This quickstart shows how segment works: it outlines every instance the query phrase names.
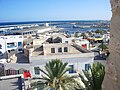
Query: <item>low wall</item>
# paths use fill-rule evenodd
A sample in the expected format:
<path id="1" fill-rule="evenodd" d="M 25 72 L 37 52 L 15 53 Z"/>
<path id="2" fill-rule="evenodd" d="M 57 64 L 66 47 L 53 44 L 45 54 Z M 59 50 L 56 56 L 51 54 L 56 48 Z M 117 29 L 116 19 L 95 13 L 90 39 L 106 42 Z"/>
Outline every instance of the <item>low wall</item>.
<path id="1" fill-rule="evenodd" d="M 24 76 L 20 75 L 12 75 L 10 76 L 6 76 L 0 77 L 0 90 L 24 90 L 23 87 L 22 82 L 23 84 L 22 77 Z"/>

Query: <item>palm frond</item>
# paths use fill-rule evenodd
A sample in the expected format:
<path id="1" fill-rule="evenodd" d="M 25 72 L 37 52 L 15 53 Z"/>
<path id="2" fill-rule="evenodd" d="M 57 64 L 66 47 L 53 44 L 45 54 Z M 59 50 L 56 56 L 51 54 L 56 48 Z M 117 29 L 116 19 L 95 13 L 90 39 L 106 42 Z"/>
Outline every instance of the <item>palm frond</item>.
<path id="1" fill-rule="evenodd" d="M 86 89 L 89 90 L 101 90 L 102 87 L 101 87 L 103 79 L 104 79 L 105 72 L 105 68 L 103 64 L 102 66 L 102 64 L 98 62 L 97 64 L 93 64 L 91 68 L 90 67 L 90 71 L 86 70 L 88 71 L 84 71 L 83 70 L 84 74 L 88 80 L 89 81 L 83 80 L 85 79 L 81 76 L 83 75 L 80 75 L 81 79 L 84 83 L 86 85 Z"/>

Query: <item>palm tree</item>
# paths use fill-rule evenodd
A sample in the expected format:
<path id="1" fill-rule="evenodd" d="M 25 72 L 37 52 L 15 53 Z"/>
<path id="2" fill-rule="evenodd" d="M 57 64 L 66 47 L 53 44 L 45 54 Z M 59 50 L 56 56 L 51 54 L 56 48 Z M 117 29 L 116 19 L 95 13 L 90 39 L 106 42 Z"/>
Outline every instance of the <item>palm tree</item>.
<path id="1" fill-rule="evenodd" d="M 98 34 L 99 32 L 100 34 L 100 30 L 98 29 L 94 32 Z"/>
<path id="2" fill-rule="evenodd" d="M 105 32 L 105 31 L 97 29 L 95 32 L 95 33 L 103 35 Z"/>
<path id="3" fill-rule="evenodd" d="M 87 37 L 85 33 L 82 33 L 81 35 L 83 38 L 84 39 Z"/>
<path id="4" fill-rule="evenodd" d="M 86 90 L 102 90 L 102 84 L 104 77 L 105 73 L 105 69 L 104 65 L 100 64 L 102 63 L 97 62 L 97 64 L 93 64 L 93 65 L 90 69 L 90 71 L 86 70 L 88 71 L 83 71 L 85 76 L 87 79 L 86 81 L 83 76 L 84 75 L 80 75 L 81 78 L 86 87 Z"/>
<path id="5" fill-rule="evenodd" d="M 108 49 L 108 45 L 103 43 L 103 40 L 102 43 L 97 47 L 103 50 L 101 51 Z"/>
<path id="6" fill-rule="evenodd" d="M 41 85 L 40 84 L 45 87 L 44 90 L 77 90 L 83 88 L 80 83 L 81 82 L 79 82 L 75 79 L 78 78 L 78 74 L 77 76 L 71 76 L 65 73 L 68 72 L 70 69 L 70 67 L 68 67 L 68 63 L 64 63 L 60 60 L 58 59 L 54 59 L 56 60 L 49 61 L 49 63 L 46 63 L 45 67 L 45 71 L 39 68 L 42 73 L 43 71 L 44 75 L 44 76 L 42 75 L 41 81 L 40 81 L 37 83 L 35 84 L 37 85 L 33 84 L 33 87 L 38 86 L 40 89 Z"/>
<path id="7" fill-rule="evenodd" d="M 89 36 L 92 36 L 92 32 L 88 32 Z"/>

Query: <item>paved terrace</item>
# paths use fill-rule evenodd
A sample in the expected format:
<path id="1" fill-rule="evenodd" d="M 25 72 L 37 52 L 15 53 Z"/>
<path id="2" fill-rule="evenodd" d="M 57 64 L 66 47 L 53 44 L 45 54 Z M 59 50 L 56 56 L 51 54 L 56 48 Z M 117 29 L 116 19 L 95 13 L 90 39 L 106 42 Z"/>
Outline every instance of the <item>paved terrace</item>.
<path id="1" fill-rule="evenodd" d="M 24 76 L 23 75 L 19 74 L 21 75 L 13 75 L 0 77 L 0 90 L 21 90 L 21 89 L 23 90 L 25 89 L 22 89 L 23 83 L 22 79 L 20 78 Z"/>
<path id="2" fill-rule="evenodd" d="M 43 65 L 48 62 L 52 59 L 56 59 L 56 58 L 60 59 L 64 62 L 75 63 L 81 62 L 82 63 L 87 62 L 85 63 L 89 62 L 87 63 L 91 62 L 91 59 L 94 63 L 94 54 L 93 53 L 90 53 L 86 54 L 72 54 L 66 55 L 68 54 L 64 55 L 49 55 L 45 56 L 31 57 L 31 60 L 30 61 L 32 66 L 36 65 L 34 66 L 39 65 L 37 66 L 42 65 Z"/>
<path id="3" fill-rule="evenodd" d="M 88 63 L 91 62 L 91 59 L 94 63 L 94 53 L 82 53 L 80 54 L 71 54 L 57 55 L 52 55 L 42 56 L 44 55 L 40 56 L 31 56 L 30 61 L 30 62 L 32 66 L 36 65 L 34 66 L 39 65 L 37 66 L 42 65 L 43 65 L 53 59 L 57 59 L 57 58 L 62 60 L 64 62 L 74 63 L 81 62 L 81 63 L 88 62 Z"/>

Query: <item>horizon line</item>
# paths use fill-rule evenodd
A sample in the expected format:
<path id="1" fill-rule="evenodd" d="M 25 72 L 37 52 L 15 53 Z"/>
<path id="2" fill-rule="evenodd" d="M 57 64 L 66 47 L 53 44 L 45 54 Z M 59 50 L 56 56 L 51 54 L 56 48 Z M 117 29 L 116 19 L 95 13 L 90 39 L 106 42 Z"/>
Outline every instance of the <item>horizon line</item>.
<path id="1" fill-rule="evenodd" d="M 36 20 L 34 20 L 26 21 L 28 20 L 24 21 L 4 21 L 0 22 L 1 23 L 11 23 L 24 22 L 53 22 L 66 21 L 111 21 L 109 20 L 103 19 L 105 20 L 101 19 L 96 20 L 88 19 L 82 19 L 80 20 L 38 20 L 40 21 Z"/>

